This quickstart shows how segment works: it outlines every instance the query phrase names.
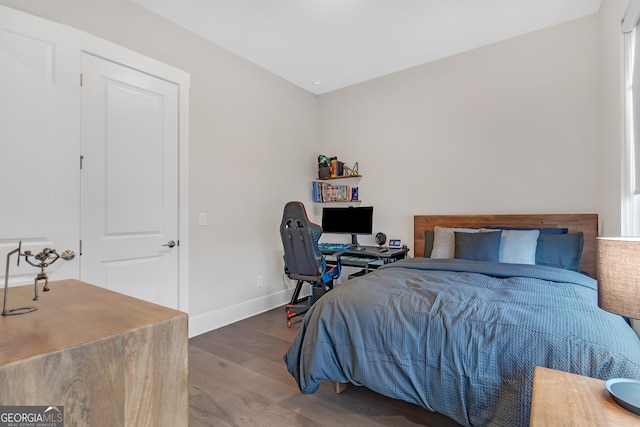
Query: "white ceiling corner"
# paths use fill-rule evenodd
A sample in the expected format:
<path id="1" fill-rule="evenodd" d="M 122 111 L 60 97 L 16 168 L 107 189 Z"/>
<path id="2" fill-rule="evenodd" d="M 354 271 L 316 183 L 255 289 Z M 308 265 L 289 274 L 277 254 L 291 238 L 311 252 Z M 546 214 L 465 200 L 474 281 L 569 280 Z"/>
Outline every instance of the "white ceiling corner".
<path id="1" fill-rule="evenodd" d="M 599 10 L 601 0 L 134 0 L 135 2 L 230 51 L 315 94 L 321 94 L 458 53 L 595 13 Z"/>

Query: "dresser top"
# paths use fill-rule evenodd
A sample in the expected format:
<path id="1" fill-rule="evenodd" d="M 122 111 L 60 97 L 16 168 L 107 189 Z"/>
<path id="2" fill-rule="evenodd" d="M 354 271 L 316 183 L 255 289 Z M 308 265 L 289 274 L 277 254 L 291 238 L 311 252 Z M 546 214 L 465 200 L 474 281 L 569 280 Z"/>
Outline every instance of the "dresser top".
<path id="1" fill-rule="evenodd" d="M 71 279 L 49 282 L 50 291 L 42 292 L 42 285 L 38 283 L 40 299 L 33 302 L 34 285 L 11 287 L 8 290 L 7 310 L 27 306 L 37 306 L 38 310 L 25 314 L 5 316 L 0 316 L 0 366 L 38 355 L 48 353 L 139 328 L 143 328 L 156 323 L 187 315 L 182 312 L 131 297 L 80 281 Z"/>
<path id="2" fill-rule="evenodd" d="M 634 414 L 619 406 L 611 397 L 605 387 L 605 381 L 597 379 L 537 366 L 534 370 L 533 390 L 530 423 L 530 427 L 550 426 L 614 426 L 618 427 L 631 426 L 640 426 L 640 416 Z"/>

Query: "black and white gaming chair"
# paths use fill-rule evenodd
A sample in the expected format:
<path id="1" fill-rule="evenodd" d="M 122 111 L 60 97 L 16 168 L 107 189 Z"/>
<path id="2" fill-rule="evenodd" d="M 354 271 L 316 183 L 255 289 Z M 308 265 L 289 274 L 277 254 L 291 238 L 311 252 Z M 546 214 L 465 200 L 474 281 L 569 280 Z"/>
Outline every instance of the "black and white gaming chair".
<path id="1" fill-rule="evenodd" d="M 306 312 L 314 302 L 327 291 L 333 289 L 333 279 L 339 277 L 341 272 L 340 253 L 336 253 L 336 265 L 327 266 L 326 260 L 317 246 L 323 229 L 309 220 L 304 206 L 301 202 L 292 201 L 285 204 L 280 230 L 284 251 L 285 274 L 291 279 L 297 281 L 290 303 L 286 305 L 287 325 L 291 328 L 291 319 Z M 310 283 L 312 292 L 307 297 L 299 298 L 303 283 Z M 303 302 L 307 302 L 306 306 L 299 311 L 295 307 Z"/>

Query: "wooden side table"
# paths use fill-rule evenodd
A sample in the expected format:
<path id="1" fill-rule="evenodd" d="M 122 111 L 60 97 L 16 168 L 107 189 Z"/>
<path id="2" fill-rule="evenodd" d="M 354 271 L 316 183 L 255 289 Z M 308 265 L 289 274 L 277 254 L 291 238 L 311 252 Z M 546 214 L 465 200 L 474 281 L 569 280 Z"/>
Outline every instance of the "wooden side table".
<path id="1" fill-rule="evenodd" d="M 640 416 L 634 414 L 619 406 L 611 397 L 605 387 L 605 381 L 537 366 L 534 370 L 534 375 L 530 421 L 530 427 L 551 426 L 614 426 L 618 427 L 631 426 L 640 426 Z"/>

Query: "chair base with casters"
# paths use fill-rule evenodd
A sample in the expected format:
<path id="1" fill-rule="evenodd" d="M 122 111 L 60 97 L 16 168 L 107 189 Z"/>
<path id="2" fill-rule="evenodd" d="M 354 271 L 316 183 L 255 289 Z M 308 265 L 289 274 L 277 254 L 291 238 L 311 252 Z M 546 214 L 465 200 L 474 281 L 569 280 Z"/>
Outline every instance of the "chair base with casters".
<path id="1" fill-rule="evenodd" d="M 297 316 L 305 314 L 314 303 L 328 290 L 333 289 L 333 279 L 339 277 L 341 271 L 340 258 L 340 253 L 336 253 L 336 265 L 327 265 L 326 260 L 318 247 L 318 242 L 323 229 L 309 220 L 302 202 L 293 201 L 286 204 L 284 210 L 280 230 L 284 251 L 285 274 L 291 279 L 297 281 L 290 303 L 286 305 L 287 325 L 291 328 L 291 319 Z M 299 298 L 303 283 L 309 283 L 311 287 L 311 296 Z"/>

